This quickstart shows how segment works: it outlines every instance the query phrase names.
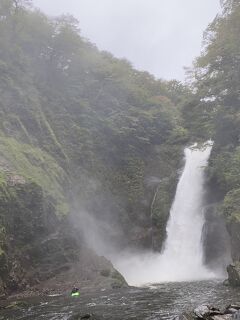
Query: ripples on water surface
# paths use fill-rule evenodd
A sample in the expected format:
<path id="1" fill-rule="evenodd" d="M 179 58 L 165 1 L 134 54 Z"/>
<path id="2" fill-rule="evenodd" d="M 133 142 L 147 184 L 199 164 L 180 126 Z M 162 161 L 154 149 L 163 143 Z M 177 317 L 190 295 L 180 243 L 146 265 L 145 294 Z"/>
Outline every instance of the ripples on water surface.
<path id="1" fill-rule="evenodd" d="M 76 313 L 83 315 L 87 313 L 92 313 L 105 319 L 135 319 L 139 320 L 144 319 L 152 320 L 159 319 L 171 319 L 173 316 L 178 315 L 183 311 L 189 310 L 203 303 L 210 303 L 220 307 L 226 306 L 231 303 L 240 303 L 240 289 L 222 286 L 222 282 L 212 281 L 201 281 L 203 282 L 181 283 L 173 283 L 154 285 L 150 287 L 140 288 L 133 288 L 107 291 L 83 292 L 80 298 L 70 298 L 65 296 L 41 298 L 27 300 L 28 308 L 15 311 L 2 311 L 0 315 L 0 319 L 9 320 L 41 320 L 45 319 L 54 320 L 67 320 L 72 315 Z"/>

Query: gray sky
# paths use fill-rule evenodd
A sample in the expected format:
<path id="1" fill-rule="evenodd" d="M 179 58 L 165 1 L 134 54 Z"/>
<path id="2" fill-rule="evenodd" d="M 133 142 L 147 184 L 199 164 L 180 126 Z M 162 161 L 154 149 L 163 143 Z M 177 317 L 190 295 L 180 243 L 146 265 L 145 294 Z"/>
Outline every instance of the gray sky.
<path id="1" fill-rule="evenodd" d="M 65 13 L 69 13 L 75 16 L 80 22 L 81 34 L 97 45 L 99 49 L 109 51 L 117 57 L 126 58 L 138 69 L 148 71 L 159 78 L 184 80 L 184 66 L 190 66 L 194 58 L 200 54 L 202 35 L 207 26 L 214 18 L 220 10 L 219 0 L 33 0 L 34 4 L 49 15 L 59 15 Z"/>

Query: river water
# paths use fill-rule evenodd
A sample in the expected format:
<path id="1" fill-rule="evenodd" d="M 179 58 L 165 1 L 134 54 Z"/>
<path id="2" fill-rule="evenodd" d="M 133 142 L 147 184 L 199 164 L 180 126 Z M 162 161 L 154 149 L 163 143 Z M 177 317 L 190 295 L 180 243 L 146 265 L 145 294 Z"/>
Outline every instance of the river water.
<path id="1" fill-rule="evenodd" d="M 56 297 L 32 298 L 25 301 L 28 306 L 14 310 L 4 310 L 0 312 L 0 320 L 15 320 L 19 319 L 23 320 L 41 320 L 45 319 L 54 320 L 64 320 L 71 319 L 71 316 L 78 314 L 83 315 L 87 313 L 91 313 L 102 319 L 135 319 L 139 320 L 146 319 L 150 320 L 163 319 L 170 319 L 184 311 L 189 310 L 203 303 L 209 303 L 219 307 L 223 307 L 231 303 L 240 303 L 240 289 L 227 287 L 222 284 L 222 281 L 213 281 L 166 283 L 153 285 L 150 287 L 143 287 L 139 288 L 135 287 L 123 289 L 109 290 L 98 290 L 82 292 L 80 298 L 71 298 L 66 295 Z"/>

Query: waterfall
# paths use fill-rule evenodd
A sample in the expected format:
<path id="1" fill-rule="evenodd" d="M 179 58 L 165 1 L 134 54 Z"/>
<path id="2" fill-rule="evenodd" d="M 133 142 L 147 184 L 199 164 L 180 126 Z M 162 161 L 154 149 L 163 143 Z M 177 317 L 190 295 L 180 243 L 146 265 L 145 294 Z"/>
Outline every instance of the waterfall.
<path id="1" fill-rule="evenodd" d="M 156 283 L 170 281 L 189 281 L 213 278 L 215 275 L 206 268 L 203 263 L 203 250 L 201 238 L 204 221 L 203 209 L 204 191 L 204 170 L 208 162 L 212 147 L 212 142 L 210 141 L 203 145 L 200 149 L 194 146 L 185 149 L 185 166 L 178 184 L 174 201 L 171 208 L 169 220 L 167 224 L 167 237 L 162 254 L 150 253 L 139 254 L 129 253 L 124 257 L 115 261 L 115 264 L 126 278 L 129 283 L 134 285 L 138 285 L 146 283 Z"/>
<path id="2" fill-rule="evenodd" d="M 185 167 L 178 184 L 174 201 L 170 213 L 170 217 L 167 226 L 167 237 L 161 257 L 163 267 L 167 267 L 167 276 L 173 280 L 185 280 L 208 276 L 210 274 L 203 264 L 203 248 L 201 239 L 204 222 L 203 208 L 204 188 L 204 169 L 207 165 L 213 143 L 209 142 L 200 149 L 192 147 L 185 149 Z"/>

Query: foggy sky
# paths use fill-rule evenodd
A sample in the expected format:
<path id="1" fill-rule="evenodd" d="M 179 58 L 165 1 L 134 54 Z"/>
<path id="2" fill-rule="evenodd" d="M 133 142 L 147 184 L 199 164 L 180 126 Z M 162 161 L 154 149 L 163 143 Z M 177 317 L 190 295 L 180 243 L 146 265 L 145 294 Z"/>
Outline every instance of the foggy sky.
<path id="1" fill-rule="evenodd" d="M 65 13 L 69 13 L 75 16 L 80 22 L 81 34 L 97 45 L 99 49 L 109 51 L 119 58 L 127 58 L 137 69 L 146 70 L 153 74 L 159 78 L 184 80 L 184 66 L 190 66 L 194 58 L 200 54 L 202 35 L 207 26 L 214 18 L 220 10 L 219 0 L 34 0 L 33 3 L 47 14 L 53 16 Z"/>

